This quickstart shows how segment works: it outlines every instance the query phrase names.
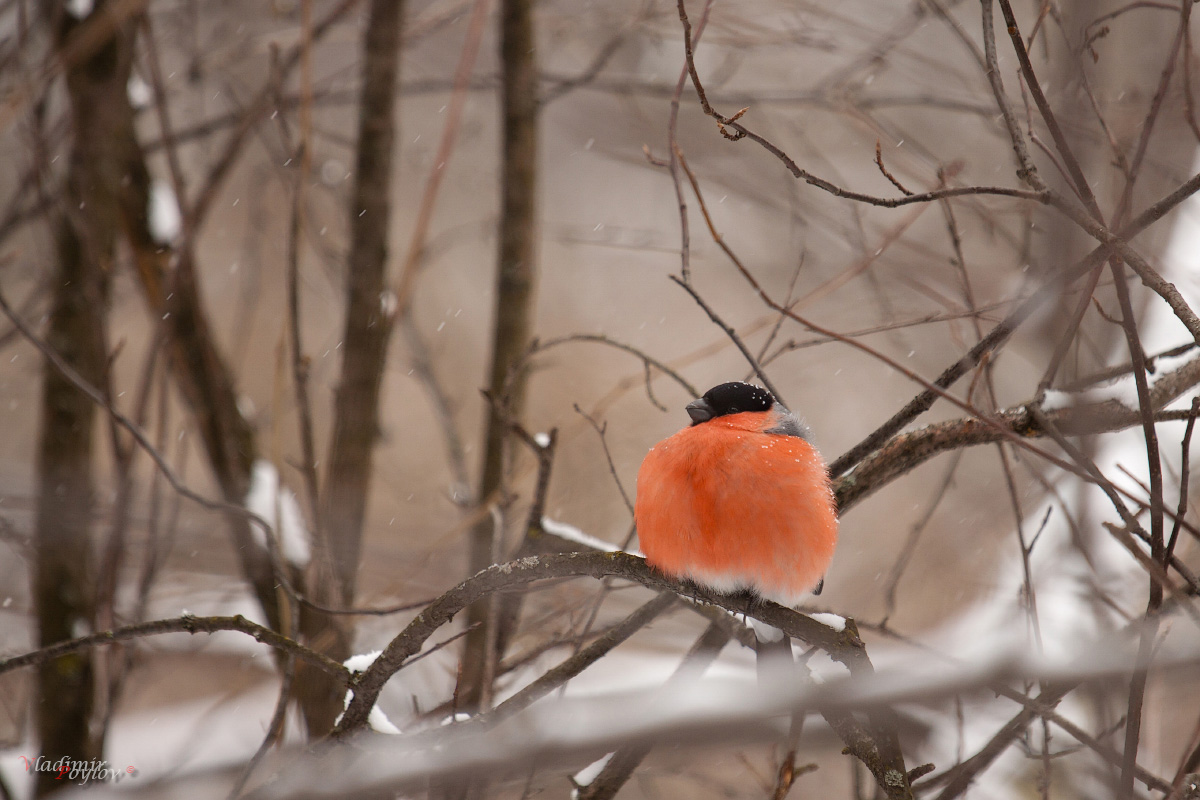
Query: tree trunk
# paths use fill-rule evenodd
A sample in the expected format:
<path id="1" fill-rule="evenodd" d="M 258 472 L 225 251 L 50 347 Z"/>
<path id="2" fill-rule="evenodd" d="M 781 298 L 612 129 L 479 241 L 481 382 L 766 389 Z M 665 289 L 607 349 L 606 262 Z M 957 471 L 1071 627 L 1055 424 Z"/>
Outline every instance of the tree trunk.
<path id="1" fill-rule="evenodd" d="M 329 540 L 342 600 L 348 604 L 354 598 L 373 448 L 379 435 L 377 408 L 392 317 L 384 308 L 393 144 L 396 133 L 393 118 L 403 3 L 396 0 L 372 0 L 366 33 L 355 182 L 350 209 L 352 235 L 346 275 L 347 300 L 341 377 L 336 395 L 334 426 L 330 448 L 321 529 Z"/>
<path id="2" fill-rule="evenodd" d="M 34 587 L 40 647 L 91 631 L 94 610 L 95 575 L 91 556 L 90 527 L 92 512 L 92 447 L 95 405 L 72 385 L 47 361 L 43 369 L 42 414 L 39 444 L 37 518 L 35 540 L 36 568 Z M 58 235 L 59 256 L 47 340 L 69 365 L 94 384 L 101 385 L 105 366 L 103 326 L 106 278 L 68 222 L 61 223 Z M 102 733 L 90 731 L 95 691 L 92 658 L 83 651 L 47 663 L 37 671 L 37 723 L 42 755 L 50 762 L 66 757 L 74 761 L 100 757 Z M 38 772 L 36 794 L 41 797 L 63 786 L 54 773 Z"/>
<path id="3" fill-rule="evenodd" d="M 324 604 L 348 606 L 354 602 L 365 515 L 372 472 L 372 454 L 379 432 L 378 407 L 393 312 L 384 302 L 385 294 L 393 147 L 396 136 L 394 113 L 403 13 L 402 0 L 372 0 L 365 35 L 355 184 L 350 207 L 351 239 L 346 278 L 347 295 L 341 375 L 335 399 L 334 416 L 318 535 L 325 537 L 322 552 L 331 555 L 332 565 L 318 564 L 313 593 Z M 323 673 L 298 664 L 297 685 L 310 735 L 328 733 L 342 707 L 342 691 Z M 302 610 L 302 629 L 321 651 L 339 661 L 349 657 L 352 632 L 345 617 L 328 616 L 307 607 Z"/>
<path id="4" fill-rule="evenodd" d="M 119 29 L 88 57 L 66 65 L 66 82 L 74 131 L 69 156 L 66 192 L 55 228 L 57 262 L 46 338 L 62 359 L 95 386 L 104 386 L 106 365 L 105 313 L 117 225 L 117 202 L 110 189 L 118 145 L 110 133 L 121 121 L 112 111 L 113 96 L 124 95 L 130 71 L 131 31 L 127 26 Z M 37 470 L 38 478 L 34 589 L 40 647 L 91 631 L 95 610 L 95 575 L 91 557 L 92 467 L 96 407 L 47 361 L 44 366 Z M 95 694 L 93 663 L 89 655 L 80 652 L 48 663 L 39 668 L 37 682 L 37 722 L 42 756 L 51 763 L 61 758 L 82 761 L 100 757 L 104 732 L 94 728 L 92 717 Z M 78 24 L 57 2 L 48 2 L 41 9 L 54 30 L 57 53 L 62 54 Z M 63 787 L 53 772 L 38 772 L 34 791 L 39 798 Z"/>
<path id="5" fill-rule="evenodd" d="M 524 403 L 525 375 L 512 369 L 528 345 L 533 324 L 536 271 L 537 217 L 536 213 L 538 86 L 531 0 L 504 0 L 501 7 L 503 80 L 502 97 L 503 110 L 502 197 L 490 384 L 490 393 L 513 417 L 519 417 Z M 497 654 L 487 643 L 496 641 L 496 633 L 487 631 L 488 603 L 484 601 L 469 607 L 467 625 L 479 624 L 466 637 L 458 695 L 460 707 L 471 711 L 487 696 Z M 478 497 L 484 503 L 501 487 L 507 426 L 493 407 L 488 416 L 482 478 Z M 492 564 L 494 526 L 490 517 L 485 517 L 471 532 L 467 568 L 471 575 Z"/>

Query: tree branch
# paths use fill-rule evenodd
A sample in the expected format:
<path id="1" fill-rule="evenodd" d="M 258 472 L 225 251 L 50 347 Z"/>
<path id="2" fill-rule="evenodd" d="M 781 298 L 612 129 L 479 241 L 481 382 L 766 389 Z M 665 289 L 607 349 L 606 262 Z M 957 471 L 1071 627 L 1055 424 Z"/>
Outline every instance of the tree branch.
<path id="1" fill-rule="evenodd" d="M 263 644 L 292 655 L 331 675 L 342 687 L 350 684 L 351 672 L 341 664 L 273 630 L 246 619 L 240 615 L 198 617 L 184 614 L 184 616 L 139 623 L 68 640 L 21 655 L 0 658 L 0 674 L 19 668 L 46 663 L 62 656 L 99 646 L 161 634 L 185 632 L 190 634 L 234 631 L 246 634 Z"/>

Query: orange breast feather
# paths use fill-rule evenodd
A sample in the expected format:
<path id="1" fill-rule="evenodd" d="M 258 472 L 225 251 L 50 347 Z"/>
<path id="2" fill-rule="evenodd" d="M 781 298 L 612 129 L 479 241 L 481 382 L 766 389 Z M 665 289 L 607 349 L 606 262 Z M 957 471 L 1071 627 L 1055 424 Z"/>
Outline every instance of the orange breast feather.
<path id="1" fill-rule="evenodd" d="M 821 579 L 831 563 L 837 536 L 837 520 L 825 465 L 813 446 L 801 437 L 761 433 L 766 413 L 743 413 L 723 417 L 683 430 L 659 443 L 647 455 L 638 474 L 635 514 L 641 547 L 649 563 L 669 575 L 689 579 L 722 592 L 750 588 L 765 597 L 791 606 L 801 601 Z"/>

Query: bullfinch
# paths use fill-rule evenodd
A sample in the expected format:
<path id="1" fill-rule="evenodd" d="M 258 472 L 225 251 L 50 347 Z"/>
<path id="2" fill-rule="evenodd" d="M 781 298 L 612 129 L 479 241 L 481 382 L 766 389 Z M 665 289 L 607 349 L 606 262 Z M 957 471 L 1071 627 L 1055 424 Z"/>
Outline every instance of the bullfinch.
<path id="1" fill-rule="evenodd" d="M 792 607 L 820 586 L 832 559 L 838 532 L 837 512 L 825 463 L 809 440 L 809 430 L 765 389 L 741 381 L 717 385 L 686 407 L 692 425 L 656 444 L 647 454 L 638 472 L 635 517 L 641 548 L 649 564 L 664 573 L 724 593 L 745 592 Z"/>

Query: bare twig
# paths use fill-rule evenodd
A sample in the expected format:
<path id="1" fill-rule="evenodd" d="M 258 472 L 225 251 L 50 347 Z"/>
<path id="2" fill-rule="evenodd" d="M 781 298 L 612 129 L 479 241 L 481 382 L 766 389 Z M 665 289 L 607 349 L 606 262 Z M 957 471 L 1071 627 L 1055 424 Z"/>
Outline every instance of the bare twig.
<path id="1" fill-rule="evenodd" d="M 419 264 L 423 256 L 440 186 L 452 156 L 463 110 L 468 93 L 469 83 L 481 42 L 490 6 L 490 0 L 475 0 L 472 13 L 454 77 L 454 84 L 440 142 L 428 175 L 408 249 L 393 290 L 395 305 L 392 313 L 399 317 L 407 316 L 415 290 Z"/>
<path id="2" fill-rule="evenodd" d="M 543 92 L 539 101 L 541 105 L 545 106 L 576 89 L 592 83 L 604 69 L 628 36 L 630 26 L 638 20 L 636 16 L 634 20 L 621 27 L 600 49 L 590 63 L 574 77 L 559 80 Z M 638 17 L 648 12 L 648 7 Z"/>
<path id="3" fill-rule="evenodd" d="M 685 31 L 685 51 L 687 55 L 687 62 L 681 71 L 671 98 L 667 129 L 668 167 L 674 189 L 679 212 L 681 245 L 680 252 L 681 269 L 680 274 L 683 281 L 690 282 L 691 277 L 689 224 L 686 201 L 679 175 L 678 144 L 677 130 L 682 93 L 690 72 L 694 72 L 694 66 L 691 55 L 694 44 L 698 43 L 708 22 L 713 0 L 706 1 L 695 29 L 694 34 L 682 0 L 678 0 L 678 12 Z"/>
<path id="4" fill-rule="evenodd" d="M 400 325 L 408 345 L 414 376 L 421 381 L 429 395 L 430 405 L 439 422 L 442 432 L 449 465 L 457 483 L 452 492 L 452 500 L 460 505 L 469 505 L 473 500 L 465 446 L 454 416 L 454 402 L 438 377 L 428 344 L 417 327 L 415 320 L 409 315 L 402 320 Z"/>
<path id="5" fill-rule="evenodd" d="M 1164 556 L 1164 563 L 1169 563 L 1173 557 L 1178 538 L 1188 506 L 1190 471 L 1190 446 L 1197 416 L 1200 416 L 1200 395 L 1192 400 L 1190 415 L 1187 420 L 1185 431 L 1181 444 L 1181 467 L 1179 485 L 1179 499 L 1174 523 L 1166 545 Z"/>
<path id="6" fill-rule="evenodd" d="M 942 482 L 934 492 L 925 511 L 913 525 L 905 542 L 892 568 L 884 587 L 885 620 L 890 617 L 895 608 L 898 585 L 913 554 L 920 537 L 944 498 L 955 477 L 963 449 L 956 449 L 954 457 L 947 468 Z"/>
<path id="7" fill-rule="evenodd" d="M 690 271 L 684 271 L 681 277 L 670 276 L 671 280 L 681 286 L 705 312 L 713 322 L 725 333 L 747 360 L 748 364 L 766 389 L 782 404 L 786 406 L 787 402 L 769 377 L 756 357 L 742 340 L 732 326 L 728 325 L 702 297 L 692 284 L 690 278 Z M 717 231 L 708 212 L 696 178 L 688 166 L 682 151 L 676 143 L 672 142 L 675 158 L 675 162 L 687 177 L 696 196 L 711 234 L 715 240 L 727 253 L 731 252 L 721 236 Z M 678 181 L 677 171 L 673 171 L 673 179 Z M 686 225 L 683 225 L 684 235 L 687 236 Z"/>
<path id="8" fill-rule="evenodd" d="M 309 392 L 310 361 L 304 352 L 301 330 L 300 267 L 301 257 L 301 242 L 307 226 L 306 212 L 306 189 L 312 169 L 312 105 L 313 101 L 312 70 L 312 1 L 305 0 L 302 4 L 300 115 L 298 152 L 293 156 L 295 163 L 287 252 L 287 317 L 292 379 L 298 412 L 302 462 L 300 471 L 305 483 L 312 525 L 319 525 L 320 494 L 312 408 Z M 320 550 L 317 559 L 326 564 L 329 556 L 324 545 L 324 538 L 318 530 L 312 538 Z"/>
<path id="9" fill-rule="evenodd" d="M 530 349 L 530 355 L 565 344 L 575 342 L 594 342 L 625 351 L 641 359 L 646 369 L 653 369 L 672 379 L 692 397 L 699 397 L 701 393 L 697 388 L 679 373 L 668 365 L 636 347 L 617 341 L 604 334 L 573 334 L 543 341 L 535 340 Z"/>
<path id="10" fill-rule="evenodd" d="M 1036 708 L 1031 705 L 1025 707 L 995 734 L 989 742 L 970 758 L 940 776 L 934 776 L 920 786 L 925 787 L 946 783 L 945 787 L 935 800 L 951 800 L 961 795 L 978 775 L 995 761 L 1029 725 L 1037 716 Z M 1035 701 L 1038 706 L 1053 709 L 1062 698 L 1074 688 L 1072 684 L 1044 688 Z"/>
<path id="11" fill-rule="evenodd" d="M 639 608 L 604 634 L 569 658 L 543 674 L 492 710 L 482 713 L 456 725 L 454 729 L 436 729 L 414 736 L 414 742 L 433 743 L 446 738 L 448 733 L 457 736 L 491 728 L 545 696 L 607 654 L 677 602 L 678 598 L 673 592 L 665 591 Z"/>
<path id="12" fill-rule="evenodd" d="M 985 195 L 1004 196 L 1030 200 L 1040 203 L 1048 202 L 1047 192 L 1039 190 L 1031 191 L 1013 188 L 988 186 L 952 187 L 896 198 L 883 198 L 846 189 L 803 169 L 781 149 L 760 135 L 747 128 L 736 120 L 748 109 L 743 109 L 731 117 L 725 117 L 714 110 L 708 101 L 694 64 L 692 35 L 683 0 L 677 0 L 680 17 L 683 24 L 688 73 L 691 77 L 705 113 L 717 120 L 719 127 L 724 135 L 731 140 L 746 138 L 754 141 L 780 160 L 793 176 L 835 196 L 886 208 L 893 208 L 916 203 L 926 203 L 946 198 L 970 195 Z"/>
<path id="13" fill-rule="evenodd" d="M 268 646 L 286 652 L 327 673 L 344 686 L 350 684 L 351 674 L 347 668 L 323 655 L 306 647 L 279 633 L 250 621 L 239 615 L 231 617 L 221 616 L 200 617 L 185 615 L 180 617 L 139 623 L 61 642 L 25 654 L 0 658 L 0 674 L 16 669 L 46 663 L 67 654 L 112 643 L 143 638 L 152 635 L 185 632 L 193 634 L 232 631 L 243 633 Z"/>
<path id="14" fill-rule="evenodd" d="M 295 674 L 295 655 L 289 651 L 285 656 L 281 677 L 281 683 L 278 697 L 267 732 L 259 746 L 239 775 L 228 795 L 229 800 L 236 800 L 242 793 L 254 771 L 272 747 L 281 740 L 288 706 L 291 695 L 291 689 Z"/>
<path id="15" fill-rule="evenodd" d="M 704 299 L 691 283 L 677 276 L 672 275 L 668 277 L 687 292 L 713 323 L 717 325 L 730 339 L 741 353 L 763 386 L 780 402 L 786 406 L 786 402 L 757 359 L 732 326 L 726 323 Z"/>
<path id="16" fill-rule="evenodd" d="M 242 152 L 245 142 L 258 123 L 272 110 L 272 99 L 278 94 L 278 88 L 301 59 L 302 47 L 298 45 L 281 58 L 275 75 L 271 76 L 247 104 L 239 116 L 235 129 L 226 140 L 224 147 L 212 164 L 192 204 L 193 229 L 198 231 L 215 201 L 220 189 Z M 322 19 L 314 24 L 311 36 L 312 41 L 318 41 L 358 4 L 361 0 L 340 0 Z"/>
<path id="17" fill-rule="evenodd" d="M 606 435 L 608 422 L 600 423 L 581 409 L 578 404 L 574 404 L 574 410 L 584 418 L 596 433 L 600 441 L 610 472 L 617 487 L 623 502 L 631 517 L 634 513 L 634 506 L 621 480 L 609 449 Z"/>
<path id="18" fill-rule="evenodd" d="M 901 184 L 899 180 L 890 173 L 885 166 L 882 159 L 881 142 L 877 139 L 875 150 L 875 163 L 883 176 L 889 180 L 899 191 L 906 196 L 911 196 L 913 193 Z"/>

